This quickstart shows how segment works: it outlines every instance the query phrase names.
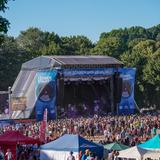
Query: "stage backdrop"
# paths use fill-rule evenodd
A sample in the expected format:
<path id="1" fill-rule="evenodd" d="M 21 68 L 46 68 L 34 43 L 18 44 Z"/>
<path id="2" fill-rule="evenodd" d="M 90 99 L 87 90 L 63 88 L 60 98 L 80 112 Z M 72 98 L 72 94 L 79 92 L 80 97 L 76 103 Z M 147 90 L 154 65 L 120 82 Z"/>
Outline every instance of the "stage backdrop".
<path id="1" fill-rule="evenodd" d="M 122 92 L 121 101 L 119 105 L 119 114 L 133 114 L 135 110 L 135 106 L 134 93 L 134 88 L 135 78 L 136 68 L 123 68 L 119 69 L 120 74 L 120 78 L 121 76 L 123 80 L 122 88 Z"/>
<path id="2" fill-rule="evenodd" d="M 36 73 L 36 86 L 35 91 L 37 100 L 35 104 L 36 114 L 36 120 L 39 121 L 43 120 L 43 114 L 45 109 L 47 108 L 48 114 L 48 119 L 55 119 L 56 117 L 56 107 L 55 109 L 56 101 L 56 81 L 57 71 L 55 70 L 51 70 L 53 71 L 41 71 Z"/>

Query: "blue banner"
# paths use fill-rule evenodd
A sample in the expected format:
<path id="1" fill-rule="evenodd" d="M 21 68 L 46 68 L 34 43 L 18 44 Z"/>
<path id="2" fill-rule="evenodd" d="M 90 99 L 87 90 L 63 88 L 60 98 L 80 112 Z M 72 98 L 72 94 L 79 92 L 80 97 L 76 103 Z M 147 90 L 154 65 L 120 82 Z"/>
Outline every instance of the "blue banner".
<path id="1" fill-rule="evenodd" d="M 136 68 L 123 68 L 119 69 L 120 74 L 120 78 L 121 76 L 123 80 L 122 87 L 122 92 L 121 101 L 119 105 L 119 114 L 133 114 L 135 110 L 135 106 L 134 93 L 134 88 L 135 78 Z"/>
<path id="2" fill-rule="evenodd" d="M 51 119 L 55 119 L 56 117 L 56 107 L 56 79 L 57 71 L 53 70 L 51 71 L 41 71 L 36 73 L 36 86 L 35 90 L 37 99 L 35 106 L 36 110 L 36 120 L 39 121 L 43 120 L 43 114 L 45 109 L 47 108 L 48 114 L 48 118 Z"/>
<path id="3" fill-rule="evenodd" d="M 76 69 L 64 69 L 63 72 L 64 77 L 78 77 L 89 76 L 87 77 L 92 76 L 109 76 L 114 74 L 114 68 L 78 68 Z"/>

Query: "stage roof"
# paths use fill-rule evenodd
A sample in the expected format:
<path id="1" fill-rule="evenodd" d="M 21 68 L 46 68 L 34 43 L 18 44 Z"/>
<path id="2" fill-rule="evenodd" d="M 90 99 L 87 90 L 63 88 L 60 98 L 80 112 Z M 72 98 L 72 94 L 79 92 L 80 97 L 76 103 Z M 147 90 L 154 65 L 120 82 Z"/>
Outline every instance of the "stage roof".
<path id="1" fill-rule="evenodd" d="M 98 68 L 107 67 L 123 67 L 123 63 L 116 59 L 112 57 L 106 56 L 41 56 L 39 57 L 38 57 L 26 62 L 22 65 L 22 69 L 31 70 L 36 69 L 34 70 L 44 69 L 59 68 L 87 68 L 100 67 Z"/>

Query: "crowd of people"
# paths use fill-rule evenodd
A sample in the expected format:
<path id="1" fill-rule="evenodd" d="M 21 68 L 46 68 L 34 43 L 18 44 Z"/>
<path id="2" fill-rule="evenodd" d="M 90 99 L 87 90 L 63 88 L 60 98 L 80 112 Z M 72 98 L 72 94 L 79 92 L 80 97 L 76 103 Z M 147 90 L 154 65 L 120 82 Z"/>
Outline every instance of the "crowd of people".
<path id="1" fill-rule="evenodd" d="M 46 135 L 47 139 L 46 142 L 54 140 L 66 133 L 71 134 L 78 134 L 90 140 L 98 142 L 102 144 L 106 144 L 117 141 L 123 144 L 130 146 L 134 146 L 145 141 L 160 132 L 160 114 L 155 115 L 151 114 L 146 114 L 144 115 L 138 115 L 118 116 L 114 116 L 110 115 L 102 117 L 96 116 L 89 118 L 79 117 L 81 118 L 61 119 L 48 121 L 47 126 Z M 4 125 L 0 126 L 0 134 L 2 134 L 6 131 L 11 130 L 17 130 L 27 136 L 36 138 L 40 138 L 40 122 L 34 122 L 22 123 L 19 122 L 11 125 Z M 29 155 L 36 158 L 37 153 L 32 149 L 27 147 L 27 149 L 20 148 L 18 155 L 22 157 L 26 155 Z"/>
<path id="2" fill-rule="evenodd" d="M 63 107 L 57 107 L 58 109 L 58 117 L 62 119 L 63 118 L 77 118 L 82 116 L 85 117 L 93 117 L 96 113 L 99 116 L 106 116 L 107 114 L 107 113 L 111 112 L 111 108 L 109 102 L 102 96 L 99 98 L 95 99 L 91 101 L 81 102 L 74 104 L 76 103 L 68 103 Z"/>
<path id="3" fill-rule="evenodd" d="M 4 152 L 1 148 L 0 146 L 0 160 L 4 160 L 5 159 L 10 160 L 14 159 L 21 160 L 39 160 L 39 152 L 38 148 L 34 148 L 35 145 L 17 145 L 16 152 L 16 158 L 14 157 L 15 155 L 10 151 L 12 150 L 8 149 L 7 150 L 5 154 Z"/>
<path id="4" fill-rule="evenodd" d="M 145 141 L 150 138 L 158 132 L 159 132 L 160 124 L 159 117 L 160 115 L 141 115 L 119 116 L 115 116 L 107 115 L 109 116 L 101 117 L 95 116 L 91 118 L 85 118 L 83 117 L 75 119 L 61 119 L 52 121 L 48 121 L 47 128 L 47 141 L 50 141 L 55 139 L 67 133 L 72 134 L 78 134 L 86 138 L 93 140 L 97 140 L 98 137 L 100 141 L 100 143 L 104 144 L 116 141 L 122 142 L 121 143 L 129 146 L 133 146 L 142 142 Z M 39 138 L 40 127 L 40 123 L 36 122 L 29 122 L 27 123 L 17 123 L 10 125 L 1 126 L 0 129 L 0 134 L 1 134 L 8 130 L 18 130 L 25 135 L 30 137 Z"/>

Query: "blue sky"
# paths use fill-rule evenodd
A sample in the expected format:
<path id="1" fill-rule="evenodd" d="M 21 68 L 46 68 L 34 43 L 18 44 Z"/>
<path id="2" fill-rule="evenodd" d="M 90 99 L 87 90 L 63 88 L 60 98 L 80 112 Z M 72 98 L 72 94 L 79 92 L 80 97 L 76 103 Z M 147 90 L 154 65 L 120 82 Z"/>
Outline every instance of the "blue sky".
<path id="1" fill-rule="evenodd" d="M 37 27 L 45 31 L 54 32 L 61 36 L 81 35 L 85 35 L 94 42 L 98 40 L 101 33 L 104 32 L 108 32 L 114 29 L 135 26 L 142 26 L 148 28 L 158 24 L 160 24 L 160 0 L 17 0 L 9 2 L 9 8 L 3 16 L 9 19 L 11 24 L 7 35 L 18 36 L 21 31 L 25 30 L 30 27 Z"/>

